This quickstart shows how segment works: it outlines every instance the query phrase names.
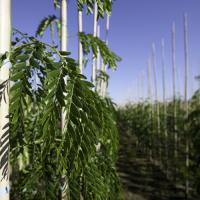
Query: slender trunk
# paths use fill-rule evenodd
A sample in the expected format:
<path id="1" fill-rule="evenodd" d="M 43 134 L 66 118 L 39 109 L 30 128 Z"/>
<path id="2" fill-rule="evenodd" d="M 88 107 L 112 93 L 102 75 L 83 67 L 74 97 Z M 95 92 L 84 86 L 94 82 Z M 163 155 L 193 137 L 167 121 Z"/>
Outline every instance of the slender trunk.
<path id="1" fill-rule="evenodd" d="M 96 71 L 99 76 L 100 69 L 102 67 L 100 66 L 101 64 L 101 58 L 100 51 L 98 48 L 98 51 L 96 63 Z M 97 90 L 98 93 L 101 94 L 101 90 L 100 85 L 101 85 L 101 81 L 102 80 L 98 79 L 96 84 Z M 97 37 L 100 38 L 100 25 L 98 25 L 97 28 Z"/>
<path id="2" fill-rule="evenodd" d="M 5 143 L 3 142 L 2 144 L 3 137 L 10 138 L 8 137 L 7 136 L 9 127 L 5 126 L 9 124 L 9 117 L 8 119 L 9 111 L 9 95 L 6 90 L 4 94 L 5 99 L 1 99 L 0 110 L 0 134 L 1 142 L 0 153 L 1 151 L 0 159 L 1 163 L 0 168 L 0 199 L 3 200 L 9 200 L 9 191 L 10 189 L 9 182 L 9 138 Z M 9 0 L 0 0 L 0 54 L 2 54 L 8 51 L 10 51 L 11 45 L 11 1 Z M 1 68 L 0 75 L 0 84 L 5 81 L 9 80 L 9 69 L 10 63 L 6 62 L 8 64 L 4 64 Z M 6 173 L 5 175 L 4 173 L 4 169 Z M 5 137 L 5 135 L 6 131 L 7 133 Z"/>
<path id="3" fill-rule="evenodd" d="M 80 73 L 84 72 L 83 71 L 83 49 L 82 44 L 79 39 L 78 53 L 79 59 L 79 63 Z M 83 20 L 82 11 L 78 11 L 78 32 L 83 32 Z"/>
<path id="4" fill-rule="evenodd" d="M 177 130 L 177 125 L 176 121 L 177 115 L 177 111 L 176 94 L 176 43 L 176 29 L 175 24 L 173 21 L 172 28 L 172 66 L 173 88 L 173 118 L 174 124 L 173 122 L 174 136 L 174 156 L 175 170 L 175 174 L 174 178 L 176 182 L 177 162 L 178 164 L 177 157 L 178 159 L 177 146 L 178 139 Z"/>
<path id="5" fill-rule="evenodd" d="M 157 127 L 158 144 L 158 151 L 160 159 L 161 157 L 161 148 L 160 141 L 161 143 L 160 138 L 161 140 L 160 133 L 160 111 L 159 107 L 158 94 L 157 83 L 156 68 L 156 64 L 155 49 L 155 45 L 153 42 L 152 47 L 152 59 L 153 69 L 154 79 L 155 95 L 155 101 L 156 111 Z"/>
<path id="6" fill-rule="evenodd" d="M 144 71 L 142 71 L 141 74 L 141 99 L 143 103 L 144 101 Z M 142 105 L 144 109 L 144 104 L 142 104 Z"/>
<path id="7" fill-rule="evenodd" d="M 184 49 L 185 67 L 185 75 L 184 92 L 184 101 L 186 116 L 186 121 L 188 117 L 188 71 L 189 67 L 188 56 L 188 21 L 186 13 L 184 16 Z M 185 129 L 186 143 L 186 150 L 185 148 L 186 154 L 186 174 L 185 187 L 185 191 L 186 199 L 188 199 L 189 195 L 189 136 L 188 134 L 186 125 L 184 125 Z M 183 123 L 185 124 L 187 123 Z"/>
<path id="8" fill-rule="evenodd" d="M 137 92 L 138 104 L 140 103 L 140 80 L 138 76 L 137 78 Z"/>
<path id="9" fill-rule="evenodd" d="M 97 70 L 100 70 L 100 63 L 101 61 L 100 52 L 98 48 L 97 62 Z M 97 37 L 100 38 L 100 25 L 98 25 L 97 28 Z"/>
<path id="10" fill-rule="evenodd" d="M 67 0 L 61 0 L 61 11 L 60 9 L 61 13 L 60 12 L 61 20 L 61 39 L 60 44 L 62 52 L 63 51 L 67 51 L 68 40 L 67 27 L 67 10 L 68 4 Z"/>
<path id="11" fill-rule="evenodd" d="M 166 174 L 168 177 L 168 138 L 167 121 L 167 111 L 166 94 L 166 86 L 165 69 L 165 44 L 164 39 L 162 39 L 161 44 L 161 51 L 162 67 L 162 79 L 163 95 L 163 109 L 164 117 L 163 115 L 164 125 L 164 132 L 165 142 L 164 146 L 165 145 L 164 149 L 165 153 L 165 162 Z"/>
<path id="12" fill-rule="evenodd" d="M 153 112 L 152 103 L 152 86 L 151 71 L 151 62 L 149 58 L 148 63 L 148 97 L 150 106 L 149 119 L 149 120 L 151 123 L 150 123 L 152 127 L 150 129 L 152 132 L 151 131 L 149 136 L 150 138 L 149 144 L 150 142 L 149 147 L 150 145 L 149 154 L 149 158 L 151 162 L 152 158 L 152 134 L 153 130 L 151 129 L 153 128 L 152 124 L 153 124 L 152 121 Z"/>
<path id="13" fill-rule="evenodd" d="M 110 25 L 110 15 L 107 15 L 106 20 L 106 35 L 105 40 L 107 46 L 108 44 L 108 37 Z M 102 96 L 105 97 L 107 92 L 108 80 L 107 81 L 103 81 L 102 88 Z M 103 62 L 102 68 L 105 73 L 107 72 L 107 67 Z"/>
<path id="14" fill-rule="evenodd" d="M 96 37 L 97 37 L 97 21 L 98 11 L 98 7 L 97 2 L 95 2 L 94 7 L 94 13 L 93 18 L 94 16 L 93 21 L 93 36 Z M 96 88 L 96 59 L 93 54 L 92 70 L 92 82 Z"/>
<path id="15" fill-rule="evenodd" d="M 67 0 L 61 0 L 61 7 L 60 11 L 61 23 L 61 36 L 60 45 L 61 51 L 67 51 L 68 40 L 67 29 L 67 2 L 68 4 Z M 66 176 L 64 174 L 62 177 L 62 181 L 61 181 L 63 185 L 62 186 L 61 199 L 63 199 L 63 200 L 67 198 L 67 192 L 66 190 L 68 185 Z M 62 108 L 61 119 L 61 128 L 63 134 L 65 123 L 66 113 L 64 109 L 65 108 Z M 65 77 L 65 81 L 67 81 L 66 79 Z"/>
<path id="16" fill-rule="evenodd" d="M 67 42 L 68 44 L 67 37 L 68 39 L 67 34 L 67 0 L 62 0 L 61 3 L 61 38 L 60 45 L 61 51 L 67 51 Z M 62 113 L 62 115 L 61 126 L 63 132 L 65 120 L 65 113 L 63 108 Z"/>
<path id="17" fill-rule="evenodd" d="M 79 38 L 78 51 L 78 57 L 79 57 L 78 59 L 80 72 L 82 75 L 83 71 L 83 47 L 81 41 L 80 43 L 80 39 Z M 80 32 L 78 33 L 83 32 L 83 12 L 80 10 L 78 10 L 78 32 Z M 83 200 L 83 197 L 81 191 L 80 194 L 80 200 Z M 80 182 L 82 182 L 82 175 L 81 173 Z M 80 185 L 80 190 L 82 190 L 82 188 Z"/>

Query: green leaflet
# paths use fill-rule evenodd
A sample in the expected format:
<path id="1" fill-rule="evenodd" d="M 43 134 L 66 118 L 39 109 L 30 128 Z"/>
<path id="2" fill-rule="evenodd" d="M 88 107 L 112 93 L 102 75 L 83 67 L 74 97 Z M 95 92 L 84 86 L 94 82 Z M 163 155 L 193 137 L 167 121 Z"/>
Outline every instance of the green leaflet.
<path id="1" fill-rule="evenodd" d="M 95 37 L 91 34 L 85 34 L 84 32 L 80 32 L 82 33 L 79 33 L 79 37 L 81 42 L 83 46 L 83 50 L 85 55 L 87 55 L 91 52 L 90 51 L 91 48 L 92 52 L 97 59 L 98 48 L 100 51 L 100 53 L 103 60 L 104 64 L 109 66 L 112 69 L 116 69 L 117 65 L 117 61 L 118 62 L 122 59 L 118 56 L 107 47 L 106 43 L 97 37 Z"/>
<path id="2" fill-rule="evenodd" d="M 12 66 L 10 79 L 14 81 L 10 90 L 11 140 L 11 163 L 14 169 L 14 175 L 11 179 L 12 183 L 11 199 L 18 199 L 32 200 L 37 199 L 43 200 L 50 199 L 57 199 L 60 191 L 60 179 L 65 173 L 69 182 L 69 192 L 70 198 L 76 198 L 81 193 L 83 196 L 92 198 L 91 193 L 95 193 L 95 199 L 105 199 L 109 198 L 111 189 L 113 183 L 117 184 L 112 177 L 104 176 L 104 170 L 98 167 L 98 163 L 102 161 L 95 162 L 95 171 L 92 178 L 88 178 L 92 172 L 90 168 L 94 166 L 93 162 L 98 159 L 99 154 L 103 153 L 106 160 L 107 156 L 113 155 L 110 164 L 114 165 L 116 152 L 117 140 L 117 134 L 113 117 L 112 115 L 113 111 L 107 101 L 103 100 L 94 92 L 90 89 L 94 86 L 86 80 L 84 76 L 79 74 L 79 70 L 77 64 L 73 59 L 68 57 L 69 52 L 59 52 L 56 59 L 54 54 L 58 53 L 56 49 L 38 41 L 31 40 L 20 47 L 13 48 L 11 55 Z M 61 108 L 64 107 L 66 114 L 64 133 L 61 132 Z M 100 142 L 103 146 L 107 146 L 106 151 L 102 150 L 96 151 L 96 145 Z M 31 81 L 36 75 L 38 80 Z M 63 81 L 67 76 L 67 82 Z M 39 89 L 35 86 L 39 84 Z M 5 86 L 1 86 L 1 90 Z"/>
<path id="3" fill-rule="evenodd" d="M 88 15 L 89 14 L 93 13 L 94 7 L 94 5 L 95 1 L 97 2 L 98 8 L 98 19 L 99 17 L 103 18 L 105 14 L 105 13 L 110 14 L 112 10 L 112 4 L 113 4 L 112 0 L 82 0 L 78 0 L 77 2 L 78 6 L 78 10 L 82 11 L 84 6 L 85 5 L 86 5 L 87 11 Z"/>
<path id="4" fill-rule="evenodd" d="M 51 36 L 53 45 L 54 43 L 54 26 L 56 26 L 59 37 L 60 35 L 60 19 L 58 18 L 54 15 L 48 15 L 50 16 L 46 17 L 43 19 L 42 20 L 38 26 L 37 30 L 36 31 L 36 36 L 40 36 L 41 37 L 43 36 L 45 31 L 46 31 L 49 26 L 50 28 Z M 56 7 L 59 5 L 59 1 L 55 1 L 54 4 L 55 8 Z"/>

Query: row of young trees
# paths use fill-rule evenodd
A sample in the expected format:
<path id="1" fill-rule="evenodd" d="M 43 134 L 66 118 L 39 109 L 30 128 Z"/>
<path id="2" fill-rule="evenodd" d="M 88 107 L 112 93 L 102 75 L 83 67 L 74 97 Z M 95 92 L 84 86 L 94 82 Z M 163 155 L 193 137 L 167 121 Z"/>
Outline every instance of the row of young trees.
<path id="1" fill-rule="evenodd" d="M 55 24 L 60 38 L 60 45 L 44 43 L 36 38 L 23 33 L 11 27 L 11 0 L 0 0 L 0 64 L 1 68 L 0 75 L 0 136 L 1 140 L 0 153 L 0 196 L 1 200 L 16 199 L 30 200 L 35 199 L 106 199 L 122 199 L 120 185 L 115 167 L 117 154 L 118 139 L 113 104 L 106 96 L 107 76 L 106 72 L 107 68 L 116 68 L 119 57 L 108 48 L 108 40 L 102 41 L 97 35 L 96 31 L 99 18 L 111 14 L 113 1 L 109 0 L 77 0 L 77 12 L 79 23 L 77 34 L 79 42 L 79 57 L 78 62 L 70 57 L 67 46 L 67 11 L 68 0 L 53 0 L 56 9 L 60 9 L 60 17 L 52 15 L 42 20 L 35 34 L 42 36 L 49 26 L 53 36 Z M 84 9 L 94 16 L 94 34 L 87 34 L 83 32 L 82 19 Z M 93 71 L 91 84 L 82 73 L 84 61 L 84 56 L 92 52 Z M 97 65 L 96 60 L 102 60 L 102 65 Z M 109 16 L 107 22 L 107 36 L 109 27 Z M 13 40 L 11 44 L 11 34 L 13 34 Z"/>
<path id="2" fill-rule="evenodd" d="M 177 109 L 176 122 L 176 128 L 177 140 L 175 143 L 174 126 L 174 101 L 151 103 L 148 100 L 140 103 L 128 104 L 126 106 L 118 108 L 118 124 L 121 135 L 121 137 L 126 137 L 126 134 L 135 138 L 135 142 L 132 147 L 135 147 L 132 149 L 134 157 L 144 157 L 148 159 L 160 168 L 165 174 L 168 179 L 174 183 L 177 188 L 177 195 L 185 195 L 185 199 L 199 199 L 200 194 L 199 169 L 199 136 L 200 138 L 199 127 L 200 114 L 199 107 L 200 92 L 198 89 L 188 102 L 189 109 L 188 118 L 187 120 L 184 116 L 186 115 L 184 101 L 178 98 L 175 101 Z M 186 166 L 186 139 L 188 139 L 190 148 L 189 157 L 189 167 Z M 157 117 L 155 108 L 158 106 L 160 110 L 159 118 L 160 116 L 160 131 L 158 135 Z M 189 183 L 189 190 L 187 196 L 186 193 L 185 182 L 187 179 Z M 187 127 L 184 132 L 184 126 Z"/>
<path id="3" fill-rule="evenodd" d="M 127 121 L 127 131 L 137 136 L 138 145 L 144 148 L 144 151 L 150 160 L 161 167 L 168 178 L 172 180 L 179 189 L 184 187 L 185 193 L 185 199 L 189 199 L 193 195 L 194 187 L 199 194 L 200 189 L 199 185 L 199 156 L 198 151 L 199 139 L 199 132 L 198 128 L 200 124 L 199 121 L 199 90 L 197 90 L 189 100 L 188 95 L 188 70 L 189 66 L 188 59 L 188 23 L 187 16 L 185 13 L 184 18 L 184 65 L 183 70 L 185 75 L 184 80 L 184 97 L 182 98 L 177 95 L 177 83 L 176 79 L 177 75 L 176 58 L 176 30 L 175 23 L 172 24 L 171 36 L 172 68 L 173 99 L 167 102 L 166 93 L 166 77 L 165 70 L 166 72 L 165 59 L 165 45 L 163 39 L 161 43 L 162 77 L 163 97 L 160 102 L 158 98 L 157 77 L 156 69 L 157 70 L 155 51 L 155 44 L 152 45 L 152 55 L 148 65 L 148 98 L 138 103 L 128 105 L 119 109 L 120 121 Z M 153 92 L 152 86 L 154 86 L 154 90 Z"/>

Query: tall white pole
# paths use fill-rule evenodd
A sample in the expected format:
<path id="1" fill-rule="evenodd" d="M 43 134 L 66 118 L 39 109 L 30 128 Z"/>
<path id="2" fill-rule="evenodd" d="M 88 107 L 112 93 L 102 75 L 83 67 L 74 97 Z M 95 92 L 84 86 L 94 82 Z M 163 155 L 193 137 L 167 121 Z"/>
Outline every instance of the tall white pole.
<path id="1" fill-rule="evenodd" d="M 99 48 L 98 47 L 98 51 L 96 63 L 96 72 L 98 73 L 100 71 L 101 67 L 101 57 Z M 97 80 L 96 85 L 97 91 L 100 95 L 101 93 L 101 83 L 102 81 L 101 80 Z M 97 28 L 97 37 L 100 38 L 100 26 L 98 23 Z"/>
<path id="2" fill-rule="evenodd" d="M 0 0 L 0 54 L 10 51 L 11 45 L 11 0 Z M 0 173 L 0 199 L 3 200 L 9 200 L 9 193 L 10 189 L 9 184 L 9 165 L 8 167 L 9 160 L 8 162 L 9 154 L 9 139 L 7 139 L 7 142 L 2 144 L 0 147 L 0 160 L 1 164 Z M 6 125 L 9 124 L 9 117 L 8 119 L 9 111 L 9 96 L 6 91 L 5 94 L 5 102 L 3 99 L 0 103 L 0 135 L 1 143 L 8 135 L 5 136 L 5 131 L 6 133 L 9 128 L 9 127 L 5 128 Z M 6 62 L 8 64 L 4 64 L 1 68 L 0 75 L 0 84 L 5 81 L 9 79 L 9 67 L 10 63 Z M 3 173 L 5 169 L 6 174 L 3 174 Z"/>
<path id="3" fill-rule="evenodd" d="M 110 25 L 110 15 L 107 15 L 106 20 L 106 41 L 105 39 L 107 46 L 108 44 L 108 36 Z"/>
<path id="4" fill-rule="evenodd" d="M 177 156 L 178 158 L 177 151 L 177 143 L 178 139 L 177 132 L 176 122 L 177 114 L 176 95 L 176 31 L 175 22 L 173 22 L 172 25 L 172 64 L 173 86 L 173 95 L 174 111 L 173 109 L 174 113 L 173 112 L 174 118 L 173 116 L 174 120 L 174 149 L 175 165 L 175 180 L 176 178 L 176 170 Z"/>
<path id="5" fill-rule="evenodd" d="M 83 71 L 83 47 L 81 41 L 80 43 L 80 39 L 79 38 L 78 45 L 78 59 L 80 72 L 82 75 Z M 82 10 L 78 10 L 78 31 L 79 33 L 83 32 L 83 14 Z M 83 197 L 81 193 L 80 196 L 80 200 L 83 200 Z M 82 174 L 81 177 L 80 179 L 82 179 Z"/>
<path id="6" fill-rule="evenodd" d="M 144 72 L 142 69 L 141 74 L 141 98 L 142 104 L 145 98 L 144 95 L 145 97 L 144 88 Z M 143 104 L 142 105 L 143 107 Z"/>
<path id="7" fill-rule="evenodd" d="M 184 16 L 184 49 L 185 67 L 185 75 L 184 92 L 184 100 L 185 104 L 186 120 L 188 117 L 188 83 L 188 71 L 189 67 L 188 54 L 188 18 L 186 13 Z M 189 138 L 187 130 L 187 127 L 185 126 L 186 144 L 186 174 L 185 187 L 186 199 L 190 198 L 189 197 Z"/>
<path id="8" fill-rule="evenodd" d="M 139 90 L 140 86 L 140 84 L 139 75 L 137 78 L 137 97 L 138 101 L 137 99 L 138 103 L 140 103 L 140 88 Z"/>
<path id="9" fill-rule="evenodd" d="M 152 86 L 151 71 L 151 61 L 149 58 L 148 63 L 148 97 L 151 104 L 152 102 L 151 103 L 152 100 Z"/>
<path id="10" fill-rule="evenodd" d="M 68 40 L 67 25 L 67 0 L 61 0 L 61 15 L 60 13 L 61 17 L 61 42 L 60 40 L 61 47 L 61 51 L 67 51 Z"/>
<path id="11" fill-rule="evenodd" d="M 154 83 L 155 101 L 158 101 L 158 96 L 157 83 L 156 68 L 156 58 L 155 54 L 156 54 L 155 44 L 153 42 L 152 47 L 152 63 L 153 67 L 152 65 L 153 69 Z"/>
<path id="12" fill-rule="evenodd" d="M 100 50 L 98 48 L 97 62 L 97 70 L 100 70 L 101 58 L 100 54 Z M 97 37 L 100 38 L 100 25 L 98 25 L 97 28 Z"/>
<path id="13" fill-rule="evenodd" d="M 106 44 L 108 47 L 108 37 L 110 26 L 110 16 L 111 15 L 107 14 L 106 21 L 106 37 L 105 38 Z M 105 98 L 107 92 L 107 88 L 108 82 L 106 81 L 104 81 L 102 85 L 102 93 Z M 107 65 L 106 67 L 104 63 L 103 62 L 102 68 L 105 73 L 107 72 Z"/>
<path id="14" fill-rule="evenodd" d="M 160 111 L 158 97 L 157 79 L 156 72 L 156 52 L 155 45 L 153 42 L 152 47 L 152 59 L 153 69 L 154 79 L 155 95 L 155 101 L 157 120 L 157 127 L 158 135 L 157 135 L 159 139 L 159 147 L 158 152 L 159 150 L 159 155 L 161 158 L 161 144 L 160 137 L 161 139 L 160 134 Z"/>
<path id="15" fill-rule="evenodd" d="M 148 62 L 148 96 L 150 107 L 149 121 L 152 123 L 153 116 L 153 112 L 152 97 L 152 82 L 151 73 L 152 75 L 151 70 L 152 66 L 151 65 L 151 59 L 149 59 Z M 152 134 L 153 130 L 151 130 L 150 139 L 150 144 L 149 155 L 149 159 L 152 160 L 152 154 L 153 142 L 152 138 L 153 138 Z"/>
<path id="16" fill-rule="evenodd" d="M 83 70 L 83 49 L 82 44 L 79 39 L 78 49 L 79 61 L 79 65 L 80 71 L 82 74 Z M 78 32 L 83 32 L 83 13 L 82 11 L 78 11 Z"/>
<path id="17" fill-rule="evenodd" d="M 67 38 L 68 40 L 67 33 L 67 0 L 62 0 L 61 3 L 61 38 L 60 45 L 61 51 L 67 51 L 67 47 L 68 43 Z M 62 113 L 61 126 L 62 130 L 64 129 L 65 117 L 65 113 L 63 108 Z"/>
<path id="18" fill-rule="evenodd" d="M 173 83 L 173 98 L 175 101 L 176 95 L 176 31 L 175 22 L 173 22 L 172 25 L 172 41 L 171 39 L 172 43 L 172 67 Z"/>
<path id="19" fill-rule="evenodd" d="M 98 6 L 96 0 L 94 4 L 94 8 L 93 23 L 93 36 L 96 37 L 97 37 L 97 22 L 98 10 Z M 92 82 L 96 88 L 96 57 L 95 59 L 93 54 L 92 69 Z"/>
<path id="20" fill-rule="evenodd" d="M 67 51 L 68 40 L 67 27 L 67 10 L 68 6 L 67 4 L 67 0 L 61 0 L 61 7 L 60 11 L 61 23 L 61 36 L 60 45 L 61 51 Z M 62 185 L 62 190 L 61 197 L 63 200 L 66 199 L 66 193 L 67 183 L 65 175 L 64 174 L 62 178 L 64 181 L 64 185 Z M 61 119 L 61 127 L 62 133 L 64 130 L 66 114 L 66 111 L 65 113 L 64 108 L 62 108 Z M 66 82 L 66 77 L 65 80 Z"/>
<path id="21" fill-rule="evenodd" d="M 161 52 L 162 68 L 162 78 L 163 94 L 163 102 L 164 108 L 163 106 L 164 110 L 164 129 L 165 145 L 165 149 L 166 165 L 166 173 L 168 177 L 168 138 L 167 121 L 167 112 L 166 95 L 166 83 L 165 70 L 166 72 L 165 65 L 165 42 L 163 38 L 161 41 Z"/>
<path id="22" fill-rule="evenodd" d="M 161 52 L 162 68 L 162 79 L 163 95 L 163 99 L 164 109 L 164 113 L 165 129 L 165 136 L 167 140 L 167 134 L 166 119 L 167 112 L 166 101 L 166 83 L 165 70 L 166 72 L 165 65 L 165 42 L 163 38 L 161 41 Z"/>

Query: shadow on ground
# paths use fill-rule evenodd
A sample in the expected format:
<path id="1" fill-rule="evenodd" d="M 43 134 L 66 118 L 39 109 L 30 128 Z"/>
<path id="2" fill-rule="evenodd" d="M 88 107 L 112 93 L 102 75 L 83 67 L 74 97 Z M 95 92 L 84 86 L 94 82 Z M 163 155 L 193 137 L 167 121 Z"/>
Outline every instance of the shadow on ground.
<path id="1" fill-rule="evenodd" d="M 182 189 L 176 189 L 175 185 L 170 181 L 166 177 L 164 173 L 160 170 L 158 166 L 156 166 L 146 158 L 143 156 L 138 156 L 134 151 L 135 146 L 131 143 L 130 138 L 123 138 L 122 144 L 119 153 L 119 158 L 117 167 L 119 175 L 120 176 L 125 195 L 125 200 L 185 200 L 184 188 Z M 192 197 L 190 200 L 198 200 L 199 198 Z"/>

